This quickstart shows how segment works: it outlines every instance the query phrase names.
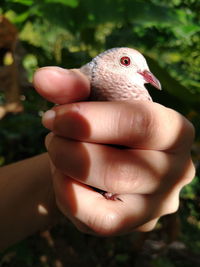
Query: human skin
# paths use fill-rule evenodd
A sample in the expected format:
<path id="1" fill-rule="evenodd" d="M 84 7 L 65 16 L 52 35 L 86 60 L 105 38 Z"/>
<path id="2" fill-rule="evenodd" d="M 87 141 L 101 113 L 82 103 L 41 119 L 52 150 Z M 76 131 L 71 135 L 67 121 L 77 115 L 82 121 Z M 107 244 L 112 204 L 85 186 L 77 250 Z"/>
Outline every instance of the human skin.
<path id="1" fill-rule="evenodd" d="M 87 99 L 90 92 L 90 86 L 86 77 L 77 70 L 66 70 L 55 67 L 46 67 L 37 71 L 34 78 L 34 83 L 37 91 L 45 98 L 59 105 L 55 107 L 44 115 L 43 124 L 53 132 L 47 136 L 46 143 L 51 162 L 53 181 L 57 205 L 63 213 L 67 217 L 83 232 L 106 236 L 123 234 L 135 231 L 148 231 L 153 229 L 161 216 L 174 212 L 178 209 L 180 190 L 193 179 L 195 171 L 191 158 L 190 151 L 194 136 L 194 129 L 190 122 L 177 112 L 159 104 L 145 101 L 97 102 L 81 102 Z M 108 200 L 91 188 L 93 187 L 118 194 L 119 200 Z"/>
<path id="2" fill-rule="evenodd" d="M 61 215 L 56 205 L 52 183 L 48 154 L 46 153 L 14 163 L 0 168 L 0 193 L 1 197 L 0 206 L 0 251 L 23 239 L 39 230 L 47 229 L 49 227 L 59 221 Z"/>
<path id="3" fill-rule="evenodd" d="M 57 207 L 82 231 L 88 233 L 107 236 L 128 233 L 134 231 L 147 231 L 153 229 L 159 217 L 177 210 L 179 199 L 179 193 L 183 186 L 190 182 L 194 176 L 194 167 L 191 160 L 190 150 L 194 135 L 194 130 L 192 126 L 186 119 L 176 112 L 156 103 L 138 102 L 79 102 L 86 100 L 90 92 L 89 81 L 77 70 L 70 71 L 54 67 L 40 69 L 36 74 L 34 80 L 38 92 L 50 101 L 59 104 L 54 110 L 47 113 L 43 120 L 46 127 L 52 130 L 55 134 L 49 134 L 46 141 L 49 154 L 55 166 L 51 165 L 51 172 L 49 158 L 47 153 L 8 165 L 0 168 L 0 193 L 1 197 L 0 206 L 0 250 L 4 249 L 39 230 L 45 229 L 59 221 L 61 215 Z M 120 200 L 108 200 L 88 186 L 89 185 L 111 192 L 118 192 Z"/>

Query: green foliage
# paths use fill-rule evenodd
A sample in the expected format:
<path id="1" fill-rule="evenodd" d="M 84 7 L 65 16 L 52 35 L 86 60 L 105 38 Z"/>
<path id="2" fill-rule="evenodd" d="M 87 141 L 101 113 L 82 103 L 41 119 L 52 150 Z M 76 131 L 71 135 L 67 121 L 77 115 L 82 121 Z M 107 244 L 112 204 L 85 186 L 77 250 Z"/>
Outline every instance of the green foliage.
<path id="1" fill-rule="evenodd" d="M 199 74 L 200 56 L 198 52 L 200 47 L 200 40 L 199 34 L 200 30 L 199 15 L 198 9 L 199 5 L 198 1 L 151 1 L 139 0 L 135 1 L 127 0 L 123 1 L 119 0 L 113 1 L 105 0 L 99 1 L 87 0 L 83 1 L 79 0 L 47 0 L 41 1 L 25 0 L 3 1 L 2 10 L 17 26 L 20 32 L 20 38 L 23 42 L 29 53 L 36 55 L 38 64 L 34 67 L 52 64 L 58 64 L 65 67 L 73 67 L 79 66 L 84 63 L 90 57 L 107 48 L 119 46 L 126 46 L 135 47 L 139 49 L 152 59 L 154 59 L 153 65 L 162 67 L 157 76 L 161 75 L 164 91 L 176 99 L 181 97 L 181 101 L 180 106 L 188 106 L 191 110 L 194 105 L 198 106 L 200 89 L 199 80 Z M 75 52 L 84 54 L 78 62 Z M 65 54 L 67 50 L 70 55 L 69 60 L 65 61 Z"/>
<path id="2" fill-rule="evenodd" d="M 175 266 L 171 261 L 166 258 L 159 258 L 152 261 L 152 266 L 155 267 L 175 267 Z"/>
<path id="3" fill-rule="evenodd" d="M 135 47 L 145 54 L 151 69 L 160 80 L 163 88 L 163 92 L 158 92 L 150 88 L 154 100 L 177 110 L 189 118 L 196 127 L 198 143 L 200 138 L 200 78 L 199 74 L 200 64 L 200 1 L 190 0 L 152 0 L 148 1 L 144 0 L 104 0 L 98 1 L 86 0 L 1 0 L 0 12 L 10 19 L 17 27 L 19 31 L 19 38 L 26 52 L 22 60 L 30 82 L 35 70 L 39 67 L 50 65 L 57 65 L 67 68 L 79 67 L 99 52 L 112 47 L 123 46 Z M 49 108 L 50 104 L 40 98 L 37 94 L 30 90 L 25 90 L 23 94 L 25 98 L 24 104 L 25 112 L 19 115 L 10 115 L 1 121 L 1 128 L 0 165 L 30 156 L 44 151 L 43 139 L 47 131 L 41 126 L 40 117 L 43 111 Z M 199 206 L 200 184 L 199 179 L 200 175 L 198 166 L 196 179 L 184 189 L 181 196 L 184 204 L 182 215 L 184 226 L 184 235 L 182 239 L 189 245 L 193 244 L 192 249 L 200 249 L 199 238 L 200 229 L 199 224 Z M 159 258 L 152 262 L 152 266 L 174 266 L 172 262 L 164 258 Z M 126 252 L 118 253 L 114 261 L 118 264 L 122 264 L 129 260 L 129 256 Z M 4 102 L 4 97 L 1 93 L 0 102 Z M 200 157 L 198 152 L 196 157 L 198 162 Z"/>
<path id="4" fill-rule="evenodd" d="M 197 196 L 199 195 L 200 191 L 200 186 L 199 177 L 195 177 L 191 183 L 186 187 L 184 187 L 181 193 L 181 196 L 186 199 L 194 200 L 196 197 Z"/>

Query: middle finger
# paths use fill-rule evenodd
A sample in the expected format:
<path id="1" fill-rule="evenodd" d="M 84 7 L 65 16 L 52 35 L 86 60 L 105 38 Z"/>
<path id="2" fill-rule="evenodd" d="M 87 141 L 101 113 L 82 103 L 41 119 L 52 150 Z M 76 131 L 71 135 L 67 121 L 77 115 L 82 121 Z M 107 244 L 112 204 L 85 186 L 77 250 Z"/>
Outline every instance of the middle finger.
<path id="1" fill-rule="evenodd" d="M 185 173 L 188 168 L 189 160 L 189 156 L 186 155 L 178 159 L 175 154 L 169 154 L 161 151 L 129 149 L 121 149 L 110 146 L 91 143 L 79 142 L 52 135 L 51 139 L 48 146 L 48 151 L 53 162 L 56 167 L 65 174 L 86 184 L 100 189 L 106 191 L 121 194 L 137 193 L 144 194 L 148 194 L 166 192 L 174 184 L 179 181 L 179 177 L 184 177 Z"/>
<path id="2" fill-rule="evenodd" d="M 50 116 L 45 116 L 43 120 L 44 124 L 56 134 L 60 136 L 88 142 L 97 143 L 121 145 L 133 148 L 149 149 L 154 150 L 165 150 L 174 152 L 178 149 L 184 150 L 188 150 L 193 140 L 192 128 L 190 123 L 181 115 L 174 111 L 156 103 L 144 101 L 140 101 L 128 102 L 125 101 L 121 102 L 87 102 L 77 103 L 54 107 L 54 111 L 47 112 Z M 53 112 L 55 115 L 55 119 L 50 120 Z"/>

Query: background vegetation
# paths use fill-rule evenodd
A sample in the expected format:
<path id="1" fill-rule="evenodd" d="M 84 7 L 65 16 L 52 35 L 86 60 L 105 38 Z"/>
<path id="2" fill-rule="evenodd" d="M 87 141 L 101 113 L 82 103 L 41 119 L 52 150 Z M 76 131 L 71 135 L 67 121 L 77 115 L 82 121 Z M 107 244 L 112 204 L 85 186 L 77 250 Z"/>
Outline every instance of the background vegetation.
<path id="1" fill-rule="evenodd" d="M 0 7 L 0 13 L 7 17 L 18 29 L 20 44 L 20 57 L 23 68 L 26 72 L 26 77 L 30 83 L 32 76 L 36 68 L 48 65 L 57 65 L 67 68 L 72 68 L 81 66 L 98 53 L 111 47 L 126 46 L 133 47 L 141 51 L 146 57 L 152 71 L 159 79 L 163 87 L 163 92 L 157 92 L 150 88 L 153 100 L 175 109 L 192 121 L 196 129 L 196 139 L 193 149 L 193 156 L 197 170 L 197 176 L 193 183 L 186 187 L 182 193 L 180 211 L 168 225 L 175 230 L 175 221 L 180 220 L 181 230 L 170 242 L 166 235 L 167 231 L 164 225 L 166 221 L 161 222 L 156 230 L 144 238 L 145 240 L 138 250 L 135 246 L 135 240 L 139 243 L 140 238 L 134 234 L 127 237 L 102 239 L 87 236 L 77 232 L 72 225 L 64 223 L 50 232 L 45 232 L 36 235 L 7 250 L 1 255 L 0 266 L 81 266 L 85 264 L 92 266 L 200 266 L 200 184 L 199 180 L 200 172 L 199 162 L 200 156 L 200 57 L 200 1 L 192 0 L 148 0 L 103 0 L 99 1 L 87 0 L 1 0 Z M 1 139 L 0 152 L 0 161 L 1 165 L 34 155 L 44 151 L 43 141 L 46 131 L 41 125 L 40 120 L 42 112 L 52 106 L 37 95 L 28 83 L 23 82 L 28 86 L 23 86 L 20 97 L 24 107 L 24 112 L 17 114 L 9 114 L 0 121 L 0 135 Z M 2 105 L 5 100 L 5 92 L 0 92 L 0 101 Z M 9 65 L 9 57 L 4 62 Z"/>

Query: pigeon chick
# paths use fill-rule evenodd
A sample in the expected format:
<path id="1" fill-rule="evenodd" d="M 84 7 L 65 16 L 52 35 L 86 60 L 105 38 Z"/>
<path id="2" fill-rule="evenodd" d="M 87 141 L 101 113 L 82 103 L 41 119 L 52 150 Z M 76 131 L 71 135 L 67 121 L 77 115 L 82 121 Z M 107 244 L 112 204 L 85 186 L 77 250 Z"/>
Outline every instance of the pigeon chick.
<path id="1" fill-rule="evenodd" d="M 144 85 L 145 83 L 149 83 L 161 91 L 161 86 L 158 80 L 150 71 L 146 61 L 142 54 L 136 50 L 131 48 L 122 47 L 120 48 L 113 48 L 106 51 L 98 55 L 90 62 L 80 68 L 81 72 L 82 72 L 89 78 L 91 87 L 91 93 L 89 99 L 92 101 L 111 101 L 134 100 L 145 100 L 152 101 L 152 99 Z M 120 200 L 115 193 L 100 191 L 106 199 L 115 200 Z"/>

